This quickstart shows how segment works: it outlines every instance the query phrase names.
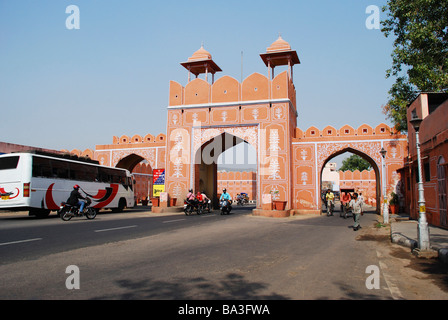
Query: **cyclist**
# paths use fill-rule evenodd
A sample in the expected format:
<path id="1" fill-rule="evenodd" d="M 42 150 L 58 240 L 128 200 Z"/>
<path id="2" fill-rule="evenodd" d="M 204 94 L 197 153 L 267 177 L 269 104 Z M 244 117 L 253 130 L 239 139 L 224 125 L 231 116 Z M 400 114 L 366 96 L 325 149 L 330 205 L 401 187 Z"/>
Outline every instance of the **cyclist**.
<path id="1" fill-rule="evenodd" d="M 329 189 L 328 188 L 326 194 L 325 198 L 327 203 L 327 216 L 332 215 L 333 215 L 334 201 L 334 196 L 333 192 Z"/>

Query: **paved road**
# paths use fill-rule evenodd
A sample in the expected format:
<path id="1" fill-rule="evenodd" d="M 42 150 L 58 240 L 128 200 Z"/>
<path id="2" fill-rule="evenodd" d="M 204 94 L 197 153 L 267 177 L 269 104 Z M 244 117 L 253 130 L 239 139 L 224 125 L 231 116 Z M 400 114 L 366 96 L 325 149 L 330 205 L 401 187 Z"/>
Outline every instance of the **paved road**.
<path id="1" fill-rule="evenodd" d="M 108 211 L 101 212 L 94 220 L 88 220 L 84 217 L 76 217 L 66 223 L 54 215 L 44 219 L 29 217 L 26 212 L 8 213 L 0 213 L 0 253 L 1 259 L 0 264 L 4 264 L 22 260 L 35 259 L 48 254 L 66 251 L 123 240 L 135 239 L 173 230 L 191 225 L 197 225 L 210 220 L 221 220 L 233 217 L 239 214 L 249 212 L 249 207 L 236 207 L 231 216 L 220 216 L 217 211 L 208 214 L 185 216 L 182 212 L 169 214 L 153 214 L 145 207 L 139 207 L 135 209 L 131 209 L 119 214 Z"/>
<path id="2" fill-rule="evenodd" d="M 391 256 L 387 235 L 370 228 L 378 218 L 374 213 L 362 216 L 363 229 L 355 233 L 351 227 L 352 220 L 326 216 L 298 217 L 282 219 L 255 217 L 241 211 L 229 216 L 187 217 L 182 215 L 158 217 L 142 212 L 112 216 L 100 216 L 93 221 L 82 220 L 66 222 L 56 219 L 26 221 L 8 220 L 9 227 L 5 227 L 4 219 L 0 219 L 2 242 L 12 240 L 3 238 L 4 231 L 12 236 L 15 230 L 22 230 L 18 241 L 26 236 L 43 240 L 6 244 L 0 247 L 9 247 L 6 261 L 0 265 L 0 299 L 202 299 L 270 300 L 293 299 L 391 299 L 436 297 L 447 299 L 446 292 L 433 286 L 418 296 L 411 293 L 419 284 L 415 281 L 410 288 L 405 275 L 397 274 L 396 268 L 397 248 Z M 80 272 L 80 289 L 66 289 L 66 267 L 76 265 Z M 377 266 L 379 270 L 379 289 L 368 289 L 365 282 L 371 273 L 366 273 L 368 266 Z M 59 237 L 65 237 L 57 245 L 48 247 L 30 259 L 29 254 L 47 242 L 51 242 Z M 73 232 L 80 243 L 88 234 L 88 245 L 73 245 Z M 10 252 L 15 250 L 29 256 L 24 260 Z"/>

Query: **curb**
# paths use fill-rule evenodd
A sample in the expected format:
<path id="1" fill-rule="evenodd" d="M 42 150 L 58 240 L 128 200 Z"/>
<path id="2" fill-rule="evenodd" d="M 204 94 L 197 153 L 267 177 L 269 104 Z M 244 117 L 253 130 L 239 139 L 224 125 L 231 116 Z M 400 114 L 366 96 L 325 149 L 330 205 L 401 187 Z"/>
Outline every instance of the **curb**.
<path id="1" fill-rule="evenodd" d="M 411 249 L 417 248 L 418 244 L 418 243 L 416 240 L 410 239 L 403 235 L 398 233 L 392 233 L 392 230 L 391 232 L 391 239 L 392 243 L 395 243 L 403 246 L 408 247 Z"/>
<path id="2" fill-rule="evenodd" d="M 400 233 L 397 232 L 397 233 L 393 231 L 393 227 L 392 226 L 394 224 L 391 224 L 391 241 L 393 243 L 407 247 L 411 249 L 411 251 L 415 251 L 415 249 L 418 249 L 418 241 L 409 238 Z M 434 249 L 437 253 L 437 258 L 443 263 L 448 264 L 448 248 L 441 248 L 439 249 Z"/>

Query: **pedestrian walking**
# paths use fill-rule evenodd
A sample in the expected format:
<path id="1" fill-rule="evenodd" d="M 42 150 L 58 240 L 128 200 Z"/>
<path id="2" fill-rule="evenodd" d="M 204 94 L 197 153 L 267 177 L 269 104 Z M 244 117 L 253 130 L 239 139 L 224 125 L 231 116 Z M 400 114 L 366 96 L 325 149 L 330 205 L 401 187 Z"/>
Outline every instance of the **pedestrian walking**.
<path id="1" fill-rule="evenodd" d="M 361 214 L 363 214 L 364 210 L 364 205 L 365 203 L 364 198 L 361 192 L 359 194 L 359 199 L 360 199 L 362 203 L 361 208 Z"/>
<path id="2" fill-rule="evenodd" d="M 362 199 L 359 198 L 357 193 L 355 193 L 354 192 L 353 197 L 349 204 L 352 209 L 354 221 L 353 230 L 356 231 L 360 229 L 361 228 L 359 220 L 360 220 L 360 216 L 363 215 L 362 208 L 362 203 L 363 205 Z"/>

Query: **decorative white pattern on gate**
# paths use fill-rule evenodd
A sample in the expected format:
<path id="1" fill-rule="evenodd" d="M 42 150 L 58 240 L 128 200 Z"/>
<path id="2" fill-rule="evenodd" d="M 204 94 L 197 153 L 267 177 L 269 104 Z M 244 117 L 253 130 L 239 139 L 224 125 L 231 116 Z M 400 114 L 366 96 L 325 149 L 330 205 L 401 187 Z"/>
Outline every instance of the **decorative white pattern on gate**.
<path id="1" fill-rule="evenodd" d="M 255 126 L 240 126 L 238 127 L 229 127 L 207 128 L 200 128 L 199 130 L 195 130 L 193 139 L 194 149 L 195 152 L 205 143 L 220 135 L 224 133 L 230 134 L 244 140 L 253 146 L 258 151 L 258 128 Z"/>

